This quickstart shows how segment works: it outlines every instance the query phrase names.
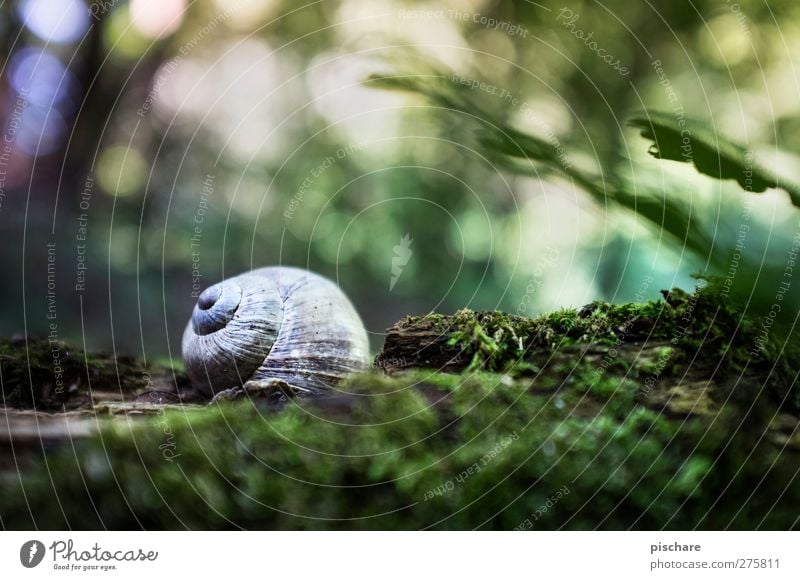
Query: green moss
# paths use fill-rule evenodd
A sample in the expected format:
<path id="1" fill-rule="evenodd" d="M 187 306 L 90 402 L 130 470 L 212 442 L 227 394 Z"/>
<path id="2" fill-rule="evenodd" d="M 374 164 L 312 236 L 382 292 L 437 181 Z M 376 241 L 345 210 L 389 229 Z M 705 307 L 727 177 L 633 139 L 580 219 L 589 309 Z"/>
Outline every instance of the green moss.
<path id="1" fill-rule="evenodd" d="M 481 369 L 508 373 L 516 376 L 535 375 L 545 363 L 565 352 L 573 356 L 577 352 L 569 348 L 579 345 L 605 346 L 609 352 L 628 346 L 645 346 L 627 356 L 600 357 L 597 362 L 607 371 L 634 375 L 675 376 L 690 367 L 700 371 L 705 366 L 713 366 L 716 380 L 720 382 L 744 371 L 773 369 L 770 388 L 778 398 L 792 401 L 795 409 L 800 409 L 800 397 L 794 388 L 794 375 L 790 361 L 800 359 L 800 346 L 791 346 L 788 351 L 775 337 L 758 350 L 758 321 L 742 313 L 720 298 L 716 290 L 704 286 L 691 295 L 677 288 L 664 295 L 665 299 L 638 304 L 617 304 L 595 301 L 579 310 L 562 310 L 531 319 L 498 312 L 475 312 L 463 310 L 450 317 L 435 315 L 406 318 L 388 331 L 384 352 L 377 355 L 404 361 L 404 367 L 428 367 L 452 371 Z M 424 345 L 406 341 L 406 337 L 420 339 Z"/>
<path id="2" fill-rule="evenodd" d="M 679 355 L 677 349 L 669 346 L 661 346 L 648 353 L 637 358 L 637 375 L 653 375 L 662 376 L 672 374 L 675 364 L 675 357 Z"/>
<path id="3" fill-rule="evenodd" d="M 256 400 L 222 404 L 190 412 L 182 408 L 124 423 L 109 421 L 98 436 L 46 455 L 41 463 L 28 471 L 3 475 L 0 518 L 5 527 L 108 528 L 421 529 L 581 529 L 796 528 L 800 489 L 796 476 L 800 447 L 797 410 L 781 404 L 780 389 L 793 389 L 788 360 L 751 355 L 753 325 L 703 291 L 692 296 L 675 290 L 662 300 L 640 305 L 594 304 L 529 320 L 494 312 L 405 319 L 387 344 L 410 349 L 385 354 L 413 369 L 387 376 L 375 371 L 346 380 L 334 396 L 290 401 L 280 413 L 258 405 Z"/>
<path id="4" fill-rule="evenodd" d="M 192 413 L 176 410 L 132 424 L 110 424 L 99 437 L 48 457 L 47 463 L 23 475 L 22 484 L 10 477 L 0 503 L 0 516 L 6 527 L 216 528 L 363 529 L 452 529 L 532 527 L 536 529 L 666 528 L 792 528 L 800 493 L 793 480 L 798 451 L 772 444 L 753 429 L 739 430 L 742 412 L 726 407 L 713 419 L 672 418 L 636 402 L 637 383 L 609 375 L 590 383 L 590 368 L 581 366 L 552 393 L 536 389 L 531 381 L 494 373 L 446 374 L 415 371 L 391 379 L 376 373 L 353 378 L 341 386 L 345 396 L 293 402 L 279 413 L 263 410 L 248 401 L 227 404 Z M 541 506 L 560 489 L 558 503 L 543 511 Z M 23 484 L 27 503 L 18 501 Z"/>

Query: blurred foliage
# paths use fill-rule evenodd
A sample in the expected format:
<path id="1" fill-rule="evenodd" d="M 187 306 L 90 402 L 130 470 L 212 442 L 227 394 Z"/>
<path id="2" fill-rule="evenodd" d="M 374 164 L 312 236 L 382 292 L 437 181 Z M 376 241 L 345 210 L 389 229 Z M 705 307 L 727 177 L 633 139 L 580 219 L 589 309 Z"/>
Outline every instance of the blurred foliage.
<path id="1" fill-rule="evenodd" d="M 158 14 L 142 12 L 140 3 L 119 0 L 85 21 L 85 34 L 76 40 L 46 41 L 23 18 L 26 1 L 3 4 L 0 31 L 8 62 L 0 84 L 5 123 L 14 117 L 16 58 L 29 48 L 56 56 L 68 72 L 69 86 L 56 111 L 55 96 L 42 106 L 62 120 L 52 131 L 52 148 L 16 152 L 3 189 L 0 228 L 4 235 L 1 334 L 51 332 L 47 309 L 47 243 L 56 244 L 57 335 L 89 348 L 109 347 L 148 357 L 177 357 L 181 332 L 191 310 L 194 273 L 203 286 L 251 267 L 280 263 L 308 267 L 337 280 L 357 305 L 379 347 L 384 329 L 402 316 L 470 307 L 529 314 L 602 298 L 618 302 L 651 298 L 662 288 L 692 285 L 691 273 L 726 276 L 746 215 L 747 243 L 737 250 L 755 269 L 736 267 L 731 294 L 748 298 L 757 282 L 768 308 L 798 225 L 798 216 L 783 195 L 771 191 L 751 201 L 733 184 L 696 175 L 686 164 L 659 163 L 646 155 L 647 142 L 624 123 L 633 110 L 681 108 L 754 151 L 770 172 L 798 175 L 796 124 L 800 107 L 791 59 L 799 50 L 800 5 L 791 0 L 724 2 L 704 0 L 660 4 L 580 1 L 562 3 L 488 0 L 447 0 L 435 4 L 393 0 L 340 0 L 300 6 L 283 0 L 164 2 Z M 456 92 L 481 114 L 468 120 L 461 102 L 435 101 L 369 87 L 368 75 L 390 72 L 399 59 L 411 70 L 420 65 L 400 46 L 411 46 L 443 70 L 497 87 L 498 94 L 463 86 Z M 87 216 L 85 290 L 77 292 L 78 221 Z M 413 254 L 390 290 L 395 247 L 408 234 Z M 606 64 L 576 31 L 589 35 L 630 72 L 624 76 Z M 428 91 L 453 79 L 426 79 L 430 66 L 416 70 Z M 488 20 L 518 26 L 519 31 L 488 25 Z M 532 169 L 524 157 L 537 158 L 547 166 Z M 465 136 L 468 122 L 484 131 Z M 781 314 L 790 323 L 796 312 L 787 307 Z M 89 208 L 80 207 L 88 189 Z"/>
<path id="2" fill-rule="evenodd" d="M 479 148 L 496 163 L 501 163 L 512 172 L 540 176 L 550 173 L 561 174 L 570 182 L 592 196 L 598 203 L 612 202 L 651 221 L 650 227 L 673 235 L 675 244 L 679 243 L 691 251 L 702 256 L 712 245 L 703 228 L 692 227 L 691 214 L 684 209 L 685 205 L 681 200 L 643 195 L 637 195 L 635 191 L 627 190 L 617 177 L 612 173 L 594 175 L 575 167 L 567 160 L 566 153 L 560 154 L 562 147 L 537 136 L 521 132 L 505 124 L 505 120 L 484 111 L 466 95 L 461 94 L 464 89 L 445 80 L 451 76 L 439 73 L 421 76 L 383 77 L 374 77 L 370 80 L 379 87 L 417 92 L 426 96 L 435 105 L 465 114 L 478 121 L 485 127 L 478 131 L 475 147 Z M 709 157 L 720 157 L 711 153 Z M 669 155 L 672 149 L 665 149 Z"/>

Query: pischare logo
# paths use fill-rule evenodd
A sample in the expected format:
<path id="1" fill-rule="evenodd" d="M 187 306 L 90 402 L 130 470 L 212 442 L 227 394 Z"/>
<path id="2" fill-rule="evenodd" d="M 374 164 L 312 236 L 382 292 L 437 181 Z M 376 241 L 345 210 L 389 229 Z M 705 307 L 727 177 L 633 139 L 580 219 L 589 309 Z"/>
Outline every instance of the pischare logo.
<path id="1" fill-rule="evenodd" d="M 20 560 L 22 565 L 27 568 L 33 568 L 39 565 L 42 561 L 45 555 L 46 550 L 44 544 L 36 539 L 24 542 L 20 550 Z"/>

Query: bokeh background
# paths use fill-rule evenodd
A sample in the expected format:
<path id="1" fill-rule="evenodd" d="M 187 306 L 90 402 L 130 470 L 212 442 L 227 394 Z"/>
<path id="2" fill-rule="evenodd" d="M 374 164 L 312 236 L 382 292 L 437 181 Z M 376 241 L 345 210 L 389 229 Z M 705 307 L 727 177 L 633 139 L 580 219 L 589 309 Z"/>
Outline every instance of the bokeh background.
<path id="1" fill-rule="evenodd" d="M 693 273 L 708 273 L 706 263 L 629 213 L 597 202 L 557 177 L 508 175 L 463 141 L 464 120 L 430 106 L 419 97 L 364 86 L 366 76 L 405 65 L 409 48 L 457 75 L 490 83 L 499 92 L 483 96 L 520 128 L 547 137 L 563 147 L 571 162 L 599 168 L 625 163 L 639 187 L 682 199 L 721 247 L 734 246 L 743 210 L 754 230 L 743 250 L 754 262 L 784 261 L 788 241 L 797 232 L 797 216 L 780 190 L 749 197 L 733 183 L 704 178 L 687 165 L 649 158 L 647 142 L 623 124 L 627 115 L 646 106 L 671 110 L 677 101 L 690 116 L 711 118 L 719 130 L 751 146 L 765 165 L 798 175 L 800 99 L 794 60 L 800 52 L 800 4 L 793 0 L 639 2 L 454 0 L 425 3 L 394 0 L 325 0 L 307 3 L 278 0 L 18 0 L 0 6 L 2 143 L 0 147 L 0 334 L 56 335 L 77 345 L 156 358 L 180 358 L 180 337 L 198 289 L 252 267 L 279 264 L 307 267 L 337 280 L 363 316 L 377 350 L 385 328 L 407 314 L 495 308 L 528 315 L 602 298 L 616 302 L 655 297 L 662 288 L 694 286 Z M 622 76 L 575 34 L 579 28 L 629 71 Z M 661 60 L 672 94 L 652 64 Z M 564 7 L 580 17 L 567 27 Z"/>

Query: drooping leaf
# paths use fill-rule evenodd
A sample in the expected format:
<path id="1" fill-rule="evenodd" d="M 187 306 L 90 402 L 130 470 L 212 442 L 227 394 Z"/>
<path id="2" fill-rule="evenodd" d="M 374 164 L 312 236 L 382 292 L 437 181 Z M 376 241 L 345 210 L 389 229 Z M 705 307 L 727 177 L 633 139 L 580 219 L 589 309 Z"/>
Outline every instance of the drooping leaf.
<path id="1" fill-rule="evenodd" d="M 794 205 L 800 207 L 800 189 L 789 180 L 773 173 L 755 162 L 753 154 L 749 149 L 720 134 L 712 125 L 704 121 L 682 117 L 663 111 L 648 110 L 636 114 L 629 119 L 629 124 L 640 130 L 643 137 L 653 142 L 649 152 L 656 158 L 693 163 L 699 172 L 720 179 L 734 179 L 743 189 L 753 192 L 762 192 L 769 188 L 780 188 L 788 192 Z"/>

